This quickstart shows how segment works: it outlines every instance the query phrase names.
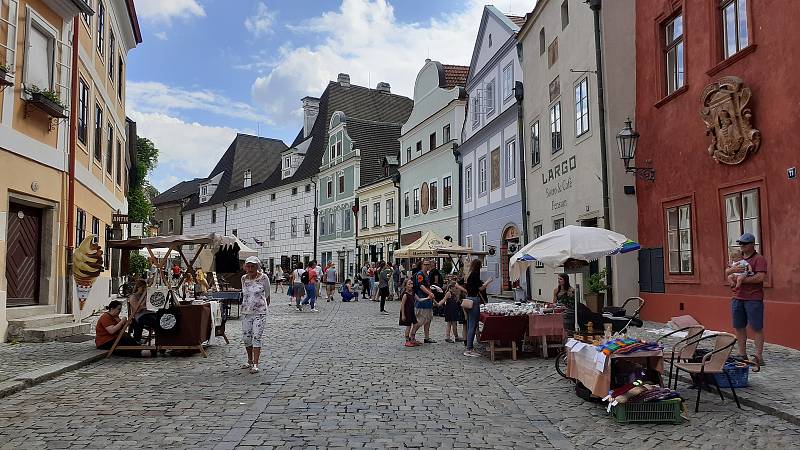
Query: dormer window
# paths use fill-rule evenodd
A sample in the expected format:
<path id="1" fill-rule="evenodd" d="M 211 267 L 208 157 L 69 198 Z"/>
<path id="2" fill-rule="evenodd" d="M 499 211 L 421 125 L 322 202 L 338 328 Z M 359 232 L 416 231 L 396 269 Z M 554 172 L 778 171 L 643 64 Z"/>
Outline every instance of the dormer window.
<path id="1" fill-rule="evenodd" d="M 206 196 L 208 193 L 208 186 L 205 185 L 201 187 L 201 194 L 202 196 Z"/>
<path id="2" fill-rule="evenodd" d="M 252 182 L 252 175 L 250 170 L 245 170 L 244 172 L 244 176 L 243 187 L 250 187 Z"/>

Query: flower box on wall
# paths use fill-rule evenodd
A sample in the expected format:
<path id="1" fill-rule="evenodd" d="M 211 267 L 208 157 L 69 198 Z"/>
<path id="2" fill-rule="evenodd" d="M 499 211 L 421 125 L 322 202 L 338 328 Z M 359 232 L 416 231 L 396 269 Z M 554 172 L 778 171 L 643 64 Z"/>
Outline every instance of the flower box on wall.
<path id="1" fill-rule="evenodd" d="M 30 98 L 26 100 L 28 104 L 37 108 L 44 112 L 53 118 L 62 119 L 67 118 L 66 108 L 49 98 L 42 92 L 37 92 L 29 92 Z"/>

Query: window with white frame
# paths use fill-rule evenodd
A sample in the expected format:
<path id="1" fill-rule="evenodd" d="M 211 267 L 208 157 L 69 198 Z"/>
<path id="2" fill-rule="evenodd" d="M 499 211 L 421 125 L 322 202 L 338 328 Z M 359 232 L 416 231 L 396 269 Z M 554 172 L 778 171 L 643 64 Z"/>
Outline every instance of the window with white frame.
<path id="1" fill-rule="evenodd" d="M 95 125 L 94 148 L 94 157 L 97 162 L 100 162 L 102 159 L 103 125 L 104 122 L 103 117 L 103 110 L 99 103 L 96 103 L 95 116 Z"/>
<path id="2" fill-rule="evenodd" d="M 471 201 L 472 197 L 472 165 L 468 165 L 464 171 L 464 194 L 466 201 Z"/>
<path id="3" fill-rule="evenodd" d="M 269 224 L 269 239 L 271 240 L 275 240 L 276 236 L 276 222 L 274 221 L 270 221 Z"/>
<path id="4" fill-rule="evenodd" d="M 113 152 L 114 134 L 114 130 L 112 122 L 108 122 L 107 142 L 106 163 L 106 173 L 110 176 L 113 170 Z"/>
<path id="5" fill-rule="evenodd" d="M 304 236 L 309 236 L 311 233 L 311 216 L 309 215 L 305 215 L 304 218 L 304 230 L 303 232 Z"/>
<path id="6" fill-rule="evenodd" d="M 429 210 L 432 211 L 436 210 L 438 207 L 438 181 L 433 181 L 429 183 Z"/>
<path id="7" fill-rule="evenodd" d="M 761 252 L 760 212 L 759 199 L 759 188 L 733 193 L 725 196 L 727 245 L 729 250 L 735 248 L 739 247 L 737 241 L 742 234 L 746 233 L 752 233 L 755 238 L 755 250 Z"/>
<path id="8" fill-rule="evenodd" d="M 533 238 L 534 240 L 539 237 L 543 236 L 543 225 L 540 223 L 533 225 Z M 543 268 L 544 266 L 545 265 L 538 261 L 535 262 L 535 267 L 538 268 Z"/>
<path id="9" fill-rule="evenodd" d="M 121 101 L 123 96 L 124 76 L 124 63 L 122 57 L 123 56 L 119 56 L 117 66 L 117 77 L 118 81 L 117 86 L 117 91 L 118 97 Z"/>
<path id="10" fill-rule="evenodd" d="M 665 46 L 667 90 L 667 94 L 670 94 L 684 86 L 684 51 L 683 24 L 682 15 L 678 15 L 667 23 L 664 31 L 665 39 Z"/>
<path id="11" fill-rule="evenodd" d="M 723 47 L 725 59 L 745 48 L 749 45 L 748 29 L 747 0 L 723 0 L 721 8 L 723 28 Z"/>
<path id="12" fill-rule="evenodd" d="M 168 218 L 168 232 L 172 233 L 173 231 L 174 233 L 174 219 L 170 218 L 169 220 Z"/>
<path id="13" fill-rule="evenodd" d="M 36 14 L 32 12 L 27 19 L 27 36 L 25 60 L 24 83 L 27 88 L 35 87 L 45 91 L 54 89 L 55 69 L 56 41 L 57 31 Z"/>
<path id="14" fill-rule="evenodd" d="M 450 176 L 443 177 L 443 207 L 447 207 L 451 206 L 452 200 L 452 182 Z"/>
<path id="15" fill-rule="evenodd" d="M 488 237 L 487 232 L 481 232 L 480 235 L 480 245 L 479 250 L 483 252 L 486 252 L 488 247 Z"/>
<path id="16" fill-rule="evenodd" d="M 344 174 L 340 174 L 338 178 L 338 189 L 339 187 L 338 193 L 340 194 L 344 193 L 345 189 L 345 178 Z"/>
<path id="17" fill-rule="evenodd" d="M 585 134 L 589 129 L 589 116 L 588 93 L 588 78 L 583 78 L 575 87 L 575 133 L 576 137 Z"/>
<path id="18" fill-rule="evenodd" d="M 479 112 L 480 104 L 480 99 L 476 90 L 471 102 L 472 116 L 472 124 L 474 129 L 480 122 Z"/>
<path id="19" fill-rule="evenodd" d="M 511 140 L 505 144 L 506 168 L 506 181 L 509 182 L 514 181 L 516 177 L 516 148 L 515 141 Z"/>
<path id="20" fill-rule="evenodd" d="M 117 185 L 121 185 L 121 179 L 122 173 L 121 168 L 123 164 L 122 155 L 122 143 L 118 138 L 116 145 L 116 158 L 115 158 L 117 162 L 116 167 L 115 180 Z"/>
<path id="21" fill-rule="evenodd" d="M 330 146 L 329 157 L 329 161 L 331 164 L 334 160 L 336 156 L 336 145 L 334 144 Z"/>
<path id="22" fill-rule="evenodd" d="M 540 164 L 541 160 L 540 135 L 539 122 L 538 120 L 532 124 L 530 130 L 531 141 L 530 145 L 531 149 L 531 165 L 534 166 Z"/>
<path id="23" fill-rule="evenodd" d="M 486 86 L 485 94 L 486 110 L 487 115 L 492 114 L 495 108 L 495 80 L 491 80 Z"/>
<path id="24" fill-rule="evenodd" d="M 415 188 L 413 191 L 413 202 L 414 200 L 413 208 L 413 212 L 415 215 L 419 214 L 420 210 L 420 195 L 419 188 Z"/>
<path id="25" fill-rule="evenodd" d="M 190 217 L 190 224 L 193 228 L 195 225 L 195 217 L 196 219 L 195 213 L 192 213 Z"/>
<path id="26" fill-rule="evenodd" d="M 550 109 L 551 138 L 551 153 L 555 153 L 561 150 L 562 146 L 561 119 L 561 106 L 559 101 L 552 105 Z"/>
<path id="27" fill-rule="evenodd" d="M 366 205 L 364 205 L 361 209 L 361 226 L 362 230 L 368 228 L 368 209 Z"/>
<path id="28" fill-rule="evenodd" d="M 405 192 L 404 195 L 404 215 L 405 217 L 409 217 L 410 213 L 410 203 L 409 192 Z"/>
<path id="29" fill-rule="evenodd" d="M 321 215 L 319 221 L 320 219 L 320 235 L 324 236 L 325 234 L 326 236 L 326 229 L 327 229 L 325 216 L 323 215 Z"/>
<path id="30" fill-rule="evenodd" d="M 81 13 L 82 18 L 85 23 L 87 27 L 91 27 L 91 15 L 85 13 Z M 91 0 L 83 0 L 90 8 L 92 7 Z"/>
<path id="31" fill-rule="evenodd" d="M 249 187 L 251 186 L 252 178 L 251 169 L 250 171 L 249 169 L 244 171 L 243 180 L 243 187 Z"/>
<path id="32" fill-rule="evenodd" d="M 391 198 L 386 200 L 386 223 L 389 224 L 393 224 L 394 222 L 394 200 L 395 199 Z"/>
<path id="33" fill-rule="evenodd" d="M 328 199 L 332 198 L 333 189 L 332 185 L 332 181 L 333 180 L 329 179 L 326 184 L 327 192 L 326 191 L 327 197 Z"/>
<path id="34" fill-rule="evenodd" d="M 484 156 L 478 159 L 478 187 L 479 195 L 485 195 L 487 191 L 487 164 L 486 157 Z"/>
<path id="35" fill-rule="evenodd" d="M 406 151 L 406 163 L 410 162 L 412 158 L 412 148 L 410 147 L 408 147 Z"/>
<path id="36" fill-rule="evenodd" d="M 691 223 L 691 204 L 686 204 L 666 209 L 667 237 L 669 254 L 668 259 L 669 272 L 673 274 L 691 274 L 693 270 L 692 266 Z"/>
<path id="37" fill-rule="evenodd" d="M 472 249 L 473 242 L 472 241 L 472 237 L 471 235 L 467 235 L 465 238 L 465 247 L 471 249 Z"/>
<path id="38" fill-rule="evenodd" d="M 217 219 L 217 213 L 216 209 L 215 209 L 211 211 L 211 223 L 214 224 L 216 223 Z"/>
<path id="39" fill-rule="evenodd" d="M 101 0 L 98 6 L 97 17 L 97 48 L 98 52 L 102 55 L 103 54 L 105 42 L 104 43 L 105 29 L 105 8 L 104 4 Z"/>
<path id="40" fill-rule="evenodd" d="M 416 144 L 416 151 L 417 155 L 421 155 L 422 151 L 422 142 L 420 141 L 419 140 Z"/>
<path id="41" fill-rule="evenodd" d="M 298 219 L 297 217 L 293 217 L 291 218 L 290 227 L 291 237 L 296 237 L 297 235 L 297 231 Z"/>
<path id="42" fill-rule="evenodd" d="M 443 127 L 443 143 L 448 143 L 451 139 L 451 133 L 450 124 L 448 124 Z"/>
<path id="43" fill-rule="evenodd" d="M 554 231 L 564 227 L 565 225 L 565 219 L 564 217 L 561 217 L 553 219 L 553 229 Z"/>
<path id="44" fill-rule="evenodd" d="M 513 66 L 513 62 L 507 65 L 503 70 L 503 98 L 506 100 L 513 96 L 514 83 Z"/>
<path id="45" fill-rule="evenodd" d="M 330 232 L 331 234 L 335 233 L 337 229 L 336 226 L 336 217 L 334 213 L 330 213 L 329 215 L 329 219 L 330 223 L 329 222 Z"/>
<path id="46" fill-rule="evenodd" d="M 376 226 L 380 226 L 381 214 L 381 203 L 376 201 L 373 205 L 373 226 L 378 227 Z"/>
<path id="47" fill-rule="evenodd" d="M 109 39 L 108 68 L 108 75 L 112 82 L 114 81 L 115 65 L 116 58 L 115 53 L 115 37 L 112 29 L 109 29 Z"/>
<path id="48" fill-rule="evenodd" d="M 86 144 L 88 136 L 88 104 L 89 90 L 87 85 L 83 78 L 79 78 L 78 114 L 77 135 L 78 139 L 84 144 Z"/>

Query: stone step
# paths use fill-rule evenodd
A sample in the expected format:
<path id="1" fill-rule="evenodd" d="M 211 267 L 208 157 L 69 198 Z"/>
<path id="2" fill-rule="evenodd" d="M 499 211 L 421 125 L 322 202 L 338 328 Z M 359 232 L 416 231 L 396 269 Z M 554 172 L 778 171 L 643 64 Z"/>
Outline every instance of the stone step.
<path id="1" fill-rule="evenodd" d="M 89 334 L 91 330 L 91 324 L 78 322 L 76 323 L 62 324 L 31 328 L 22 329 L 17 336 L 20 342 L 46 342 L 65 337 L 84 334 Z"/>
<path id="2" fill-rule="evenodd" d="M 71 314 L 46 314 L 42 315 L 30 316 L 15 319 L 11 319 L 8 321 L 9 327 L 13 327 L 18 329 L 37 328 L 61 324 L 68 324 L 74 322 L 74 316 Z"/>
<path id="3" fill-rule="evenodd" d="M 31 316 L 36 316 L 52 314 L 56 314 L 56 305 L 37 305 L 33 306 L 29 306 L 9 307 L 6 309 L 7 313 L 7 320 L 11 321 L 12 320 L 23 318 Z"/>

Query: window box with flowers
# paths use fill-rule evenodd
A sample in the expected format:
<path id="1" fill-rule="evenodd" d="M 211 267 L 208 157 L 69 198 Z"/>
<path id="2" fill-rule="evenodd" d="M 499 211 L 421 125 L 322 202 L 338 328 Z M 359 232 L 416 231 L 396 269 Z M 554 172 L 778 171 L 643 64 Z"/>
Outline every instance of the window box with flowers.
<path id="1" fill-rule="evenodd" d="M 26 101 L 27 105 L 33 106 L 49 115 L 51 118 L 60 119 L 64 119 L 68 117 L 65 106 L 61 101 L 57 92 L 47 89 L 42 89 L 34 85 L 26 89 L 27 96 Z"/>
<path id="2" fill-rule="evenodd" d="M 13 85 L 13 81 L 10 80 L 11 76 L 11 69 L 7 64 L 0 63 L 0 90 L 4 89 L 5 87 Z"/>

